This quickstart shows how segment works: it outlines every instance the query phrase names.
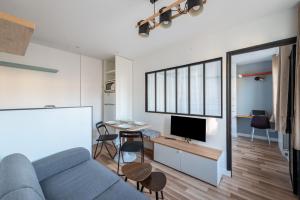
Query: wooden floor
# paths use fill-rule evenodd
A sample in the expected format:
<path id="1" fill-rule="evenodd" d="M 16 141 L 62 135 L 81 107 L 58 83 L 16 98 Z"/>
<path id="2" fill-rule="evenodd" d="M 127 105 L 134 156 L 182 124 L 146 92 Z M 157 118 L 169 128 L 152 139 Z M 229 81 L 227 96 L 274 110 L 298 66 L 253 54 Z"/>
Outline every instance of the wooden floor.
<path id="1" fill-rule="evenodd" d="M 277 143 L 273 143 L 269 146 L 265 141 L 256 140 L 252 143 L 246 138 L 239 137 L 238 139 L 233 140 L 233 177 L 231 178 L 224 175 L 219 186 L 215 187 L 165 166 L 149 159 L 144 160 L 151 163 L 154 171 L 161 171 L 165 173 L 167 177 L 167 184 L 164 190 L 164 195 L 165 199 L 174 200 L 220 200 L 227 199 L 270 200 L 290 200 L 297 199 L 292 192 L 289 176 L 288 163 L 280 154 Z M 97 160 L 105 165 L 113 171 L 116 172 L 117 164 L 109 158 L 104 147 L 101 155 L 98 156 Z M 147 190 L 144 190 L 151 199 L 155 199 L 155 194 L 150 195 Z M 133 187 L 135 187 L 135 183 L 131 182 Z"/>

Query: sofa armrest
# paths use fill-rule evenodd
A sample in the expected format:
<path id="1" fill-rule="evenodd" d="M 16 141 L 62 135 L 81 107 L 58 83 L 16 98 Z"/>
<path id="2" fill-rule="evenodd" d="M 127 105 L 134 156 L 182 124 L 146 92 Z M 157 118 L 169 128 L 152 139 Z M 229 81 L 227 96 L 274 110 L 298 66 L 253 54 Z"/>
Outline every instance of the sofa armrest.
<path id="1" fill-rule="evenodd" d="M 35 170 L 39 181 L 40 182 L 54 175 L 58 174 L 62 172 L 78 165 L 91 159 L 91 157 L 90 153 L 87 149 L 79 147 L 57 153 L 36 161 L 33 164 Z"/>

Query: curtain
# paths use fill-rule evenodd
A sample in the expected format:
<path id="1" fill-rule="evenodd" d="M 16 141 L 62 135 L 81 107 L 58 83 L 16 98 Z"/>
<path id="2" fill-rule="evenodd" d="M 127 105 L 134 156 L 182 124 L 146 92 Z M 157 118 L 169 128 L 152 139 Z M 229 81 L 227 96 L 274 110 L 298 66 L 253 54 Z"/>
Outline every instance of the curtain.
<path id="1" fill-rule="evenodd" d="M 293 125 L 294 139 L 294 149 L 299 150 L 300 150 L 300 43 L 299 39 L 300 35 L 300 8 L 299 6 L 298 15 L 298 32 L 297 51 L 296 67 L 295 72 L 296 72 L 295 79 L 295 84 L 294 111 L 294 121 Z"/>
<path id="2" fill-rule="evenodd" d="M 178 108 L 177 112 L 180 113 L 187 114 L 188 112 L 188 67 L 184 67 L 186 68 L 179 68 L 177 71 L 177 108 Z"/>
<path id="3" fill-rule="evenodd" d="M 166 71 L 166 112 L 173 113 L 177 112 L 176 111 L 176 73 L 175 68 L 174 70 L 170 70 Z"/>
<path id="4" fill-rule="evenodd" d="M 273 78 L 278 79 L 277 86 L 277 97 L 275 103 L 276 103 L 275 116 L 274 114 L 275 120 L 275 130 L 279 132 L 280 133 L 284 133 L 286 132 L 287 110 L 288 103 L 289 71 L 289 64 L 290 66 L 289 58 L 292 48 L 291 44 L 290 46 L 286 46 L 280 47 L 278 76 Z"/>
<path id="5" fill-rule="evenodd" d="M 203 64 L 199 64 L 201 65 L 195 65 L 190 67 L 190 113 L 193 114 L 197 114 L 202 115 L 203 113 Z"/>
<path id="6" fill-rule="evenodd" d="M 157 86 L 156 93 L 156 111 L 159 112 L 164 112 L 165 110 L 165 99 L 164 101 L 165 95 L 165 77 L 164 72 L 165 71 L 156 73 L 156 88 Z"/>
<path id="7" fill-rule="evenodd" d="M 271 122 L 275 122 L 276 121 L 275 116 L 276 118 L 277 104 L 277 90 L 278 86 L 279 70 L 279 56 L 277 55 L 273 55 L 272 60 L 272 78 L 273 84 L 272 82 L 273 90 L 273 112 L 270 120 Z"/>

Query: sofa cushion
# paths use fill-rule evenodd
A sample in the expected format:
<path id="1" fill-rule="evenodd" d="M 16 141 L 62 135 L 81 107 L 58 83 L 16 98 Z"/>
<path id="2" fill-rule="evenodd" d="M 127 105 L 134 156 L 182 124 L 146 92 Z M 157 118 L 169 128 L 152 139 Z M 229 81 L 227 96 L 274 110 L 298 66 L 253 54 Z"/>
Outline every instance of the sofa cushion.
<path id="1" fill-rule="evenodd" d="M 17 199 L 21 199 L 25 200 L 30 199 L 36 200 L 37 199 L 45 199 L 33 167 L 31 163 L 24 155 L 20 154 L 13 154 L 6 157 L 1 161 L 0 166 L 0 200 Z"/>
<path id="2" fill-rule="evenodd" d="M 41 182 L 41 185 L 46 199 L 82 200 L 83 199 L 88 200 L 93 199 L 98 196 L 105 191 L 112 185 L 117 182 L 120 178 L 109 170 L 97 162 L 98 161 L 90 160 L 79 165 L 65 171 L 59 174 L 53 176 Z"/>
<path id="3" fill-rule="evenodd" d="M 22 188 L 9 193 L 4 196 L 1 200 L 42 200 L 41 196 L 31 188 Z"/>
<path id="4" fill-rule="evenodd" d="M 84 162 L 91 159 L 90 153 L 87 149 L 80 147 L 76 148 L 74 148 L 57 153 L 46 157 L 36 161 L 33 164 L 34 167 L 38 178 L 40 182 L 47 178 L 48 178 L 61 172 L 71 168 Z"/>
<path id="5" fill-rule="evenodd" d="M 144 195 L 144 193 L 138 191 L 135 187 L 130 185 L 122 180 L 120 180 L 114 184 L 110 187 L 104 192 L 95 198 L 94 200 L 118 200 L 122 199 L 123 200 L 146 200 L 150 199 L 148 197 Z"/>

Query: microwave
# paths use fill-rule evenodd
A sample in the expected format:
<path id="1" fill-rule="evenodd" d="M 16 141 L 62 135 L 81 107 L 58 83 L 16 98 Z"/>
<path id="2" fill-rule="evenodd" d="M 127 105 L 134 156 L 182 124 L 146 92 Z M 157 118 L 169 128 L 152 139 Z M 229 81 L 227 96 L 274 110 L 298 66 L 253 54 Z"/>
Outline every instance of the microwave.
<path id="1" fill-rule="evenodd" d="M 115 92 L 115 81 L 113 80 L 111 81 L 107 81 L 105 84 L 105 92 L 109 93 L 110 92 Z"/>

